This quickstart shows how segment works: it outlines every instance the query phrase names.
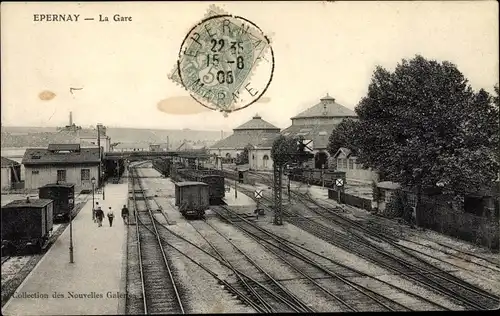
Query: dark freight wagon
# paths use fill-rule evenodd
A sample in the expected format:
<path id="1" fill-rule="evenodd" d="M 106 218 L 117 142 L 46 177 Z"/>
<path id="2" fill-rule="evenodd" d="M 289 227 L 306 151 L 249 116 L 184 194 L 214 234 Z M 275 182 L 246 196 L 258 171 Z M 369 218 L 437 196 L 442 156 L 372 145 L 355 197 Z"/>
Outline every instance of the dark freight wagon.
<path id="1" fill-rule="evenodd" d="M 176 182 L 175 185 L 175 205 L 179 207 L 179 211 L 185 216 L 190 216 L 198 218 L 204 216 L 205 210 L 209 208 L 209 187 L 206 183 L 198 182 Z"/>
<path id="2" fill-rule="evenodd" d="M 53 229 L 53 201 L 49 199 L 31 199 L 27 198 L 26 200 L 17 200 L 9 203 L 1 208 L 1 215 L 2 219 L 1 224 L 2 248 L 8 251 L 18 252 L 23 249 L 31 248 L 36 251 L 40 251 L 44 248 Z"/>
<path id="3" fill-rule="evenodd" d="M 70 213 L 74 208 L 75 203 L 74 184 L 67 183 L 65 184 L 48 184 L 44 186 L 39 188 L 39 199 L 50 199 L 54 201 L 54 220 L 61 220 L 68 221 Z"/>

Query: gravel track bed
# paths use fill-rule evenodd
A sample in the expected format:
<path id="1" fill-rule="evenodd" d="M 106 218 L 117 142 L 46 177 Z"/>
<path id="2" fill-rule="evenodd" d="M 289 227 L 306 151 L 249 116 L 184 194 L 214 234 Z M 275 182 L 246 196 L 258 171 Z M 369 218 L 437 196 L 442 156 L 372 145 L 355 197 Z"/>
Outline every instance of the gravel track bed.
<path id="1" fill-rule="evenodd" d="M 265 249 L 257 242 L 246 236 L 246 234 L 233 226 L 229 224 L 223 223 L 219 220 L 211 220 L 208 222 L 212 225 L 228 238 L 230 238 L 233 243 L 250 257 L 272 277 L 277 280 L 297 278 L 301 277 L 300 275 L 285 264 L 281 260 Z"/>
<path id="2" fill-rule="evenodd" d="M 270 231 L 279 236 L 288 240 L 299 244 L 308 249 L 310 249 L 317 253 L 322 253 L 322 255 L 334 261 L 345 265 L 354 267 L 361 272 L 394 285 L 408 291 L 419 295 L 431 301 L 453 310 L 464 310 L 461 305 L 451 302 L 449 298 L 408 280 L 403 276 L 390 274 L 390 272 L 371 263 L 355 255 L 328 243 L 288 223 L 278 227 L 271 224 L 259 223 L 261 227 Z M 304 255 L 308 256 L 311 254 L 304 250 L 291 246 Z"/>
<path id="3" fill-rule="evenodd" d="M 207 272 L 173 248 L 165 244 L 164 248 L 172 265 L 172 272 L 181 289 L 184 307 L 187 313 L 255 313 L 254 309 L 245 305 L 231 293 L 227 291 Z M 174 185 L 169 179 L 153 178 L 143 178 L 141 180 L 148 196 L 153 196 L 154 200 L 147 201 L 153 209 L 157 209 L 155 200 L 166 214 L 171 225 L 168 224 L 164 216 L 159 213 L 154 213 L 154 218 L 174 232 L 206 250 L 210 250 L 206 243 L 177 210 L 174 206 Z M 160 234 L 165 240 L 197 262 L 203 265 L 230 283 L 237 280 L 229 269 L 223 266 L 219 262 L 188 243 L 174 236 L 157 223 L 157 228 Z M 158 171 L 151 169 L 140 169 L 140 174 L 144 176 L 154 175 Z"/>

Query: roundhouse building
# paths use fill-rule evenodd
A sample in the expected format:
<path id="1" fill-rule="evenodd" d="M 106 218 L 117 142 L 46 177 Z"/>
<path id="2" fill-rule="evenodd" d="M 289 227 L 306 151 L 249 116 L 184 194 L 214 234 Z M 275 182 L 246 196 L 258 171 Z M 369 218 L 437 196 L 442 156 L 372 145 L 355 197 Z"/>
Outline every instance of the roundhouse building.
<path id="1" fill-rule="evenodd" d="M 234 160 L 238 154 L 242 152 L 247 145 L 256 146 L 264 142 L 271 141 L 275 139 L 280 134 L 280 128 L 279 128 L 264 120 L 257 114 L 249 121 L 233 129 L 233 134 L 226 138 L 221 140 L 210 147 L 209 151 L 211 155 L 226 158 L 226 160 Z M 256 157 L 254 154 L 254 160 L 257 159 L 259 165 L 263 165 L 272 167 L 272 163 L 270 153 Z M 250 166 L 252 162 L 252 158 L 249 153 Z"/>
<path id="2" fill-rule="evenodd" d="M 335 102 L 335 99 L 327 94 L 325 97 L 321 98 L 319 103 L 311 107 L 291 118 L 293 124 L 282 131 L 281 134 L 288 137 L 303 136 L 305 140 L 312 140 L 315 157 L 314 161 L 310 161 L 310 167 L 319 168 L 335 168 L 335 164 L 333 164 L 327 149 L 330 134 L 337 125 L 345 119 L 357 119 L 356 114 L 351 110 L 340 104 Z M 255 145 L 249 154 L 250 158 L 250 168 L 258 170 L 272 170 L 272 163 L 268 165 L 264 168 L 257 163 L 253 163 L 252 156 L 258 159 L 263 156 L 270 156 L 273 140 L 268 140 Z"/>
<path id="3" fill-rule="evenodd" d="M 293 124 L 282 131 L 282 135 L 287 136 L 302 136 L 307 140 L 312 140 L 313 144 L 313 151 L 315 158 L 310 167 L 319 168 L 328 168 L 330 157 L 327 151 L 329 137 L 334 128 L 345 119 L 357 119 L 355 112 L 336 102 L 335 99 L 327 94 L 325 97 L 321 98 L 319 103 L 291 118 Z"/>
<path id="4" fill-rule="evenodd" d="M 99 154 L 99 148 L 81 148 L 79 144 L 50 144 L 47 149 L 31 148 L 27 149 L 21 162 L 25 167 L 25 188 L 29 190 L 35 190 L 44 185 L 57 182 L 64 183 L 71 183 L 75 184 L 75 191 L 88 190 L 92 188 L 91 178 L 98 178 L 98 169 L 101 160 Z"/>

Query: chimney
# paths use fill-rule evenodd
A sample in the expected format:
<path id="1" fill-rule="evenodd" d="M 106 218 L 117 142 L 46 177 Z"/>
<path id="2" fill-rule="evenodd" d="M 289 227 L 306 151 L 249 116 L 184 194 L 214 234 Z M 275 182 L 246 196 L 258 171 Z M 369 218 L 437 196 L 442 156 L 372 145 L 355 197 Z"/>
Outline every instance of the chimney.
<path id="1" fill-rule="evenodd" d="M 69 117 L 69 126 L 72 126 L 73 124 L 72 117 L 72 113 L 70 110 Z"/>

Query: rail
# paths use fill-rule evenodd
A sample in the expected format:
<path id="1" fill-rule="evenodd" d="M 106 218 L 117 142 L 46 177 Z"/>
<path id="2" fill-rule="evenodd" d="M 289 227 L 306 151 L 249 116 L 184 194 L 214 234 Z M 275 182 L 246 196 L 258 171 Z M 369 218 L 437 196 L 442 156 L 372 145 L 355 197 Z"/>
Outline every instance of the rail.
<path id="1" fill-rule="evenodd" d="M 159 250 L 169 277 L 170 285 L 173 289 L 179 310 L 183 314 L 185 313 L 183 305 L 168 261 L 157 229 L 155 223 L 154 217 L 151 210 L 147 204 L 145 203 L 148 215 L 151 221 L 151 229 L 149 229 L 148 224 L 144 223 L 144 221 L 139 218 L 139 209 L 134 190 L 133 198 L 135 209 L 135 215 L 137 231 L 138 247 L 140 262 L 141 279 L 143 292 L 144 314 L 160 312 L 165 312 L 165 309 L 170 307 L 164 304 L 156 307 L 156 308 L 161 310 L 155 310 L 148 305 L 154 305 L 150 302 L 153 300 L 151 296 L 158 296 L 159 294 L 154 292 L 154 287 L 159 285 L 155 284 L 154 279 L 152 280 L 151 285 L 152 289 L 148 289 L 146 282 L 145 272 L 144 274 L 145 266 L 142 257 L 144 255 L 143 246 L 145 246 L 141 242 L 139 226 L 143 227 L 150 230 L 156 238 L 155 238 L 158 243 Z M 137 177 L 137 171 L 133 168 L 130 169 L 133 184 L 133 188 L 135 188 L 135 180 Z M 137 184 L 142 195 L 146 198 L 146 195 L 139 179 Z M 155 289 L 163 293 L 160 295 L 166 296 L 161 289 Z M 148 300 L 148 295 L 149 297 L 149 303 Z"/>

